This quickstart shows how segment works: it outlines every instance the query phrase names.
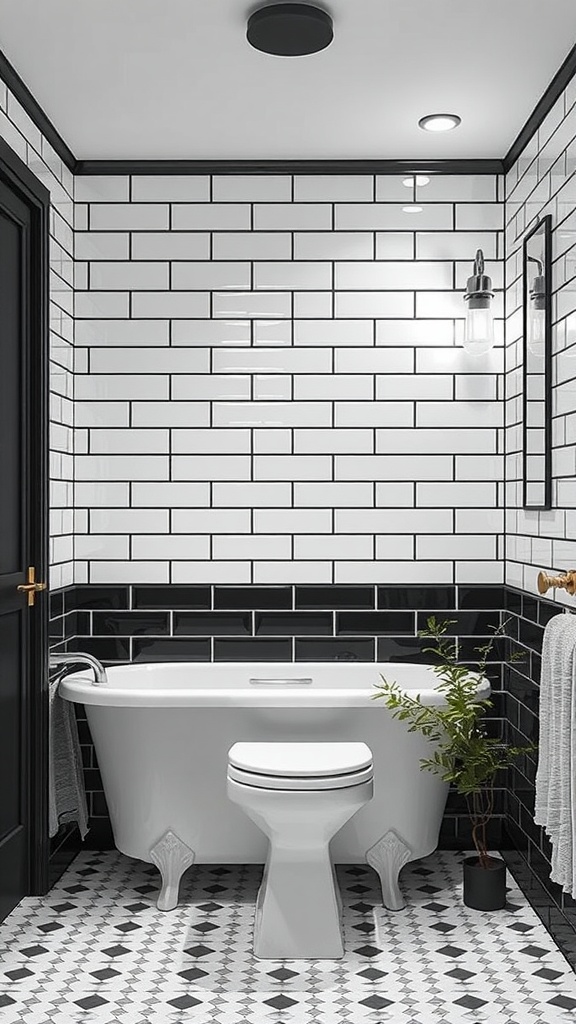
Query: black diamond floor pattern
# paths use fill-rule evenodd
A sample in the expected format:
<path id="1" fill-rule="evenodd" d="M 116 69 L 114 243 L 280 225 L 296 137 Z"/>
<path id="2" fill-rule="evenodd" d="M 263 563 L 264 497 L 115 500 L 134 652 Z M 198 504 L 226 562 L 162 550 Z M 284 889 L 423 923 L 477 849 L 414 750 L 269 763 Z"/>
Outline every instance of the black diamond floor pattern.
<path id="1" fill-rule="evenodd" d="M 390 914 L 381 907 L 376 875 L 363 865 L 337 869 L 344 904 L 345 958 L 339 961 L 257 961 L 252 952 L 254 904 L 261 877 L 260 867 L 193 867 L 182 883 L 180 906 L 169 914 L 155 909 L 158 875 L 151 866 L 109 853 L 82 853 L 47 897 L 25 899 L 0 928 L 0 1024 L 366 1024 L 573 1024 L 576 1020 L 576 976 L 512 879 L 507 908 L 492 915 L 465 909 L 461 899 L 459 855 L 441 852 L 403 870 L 406 910 Z"/>

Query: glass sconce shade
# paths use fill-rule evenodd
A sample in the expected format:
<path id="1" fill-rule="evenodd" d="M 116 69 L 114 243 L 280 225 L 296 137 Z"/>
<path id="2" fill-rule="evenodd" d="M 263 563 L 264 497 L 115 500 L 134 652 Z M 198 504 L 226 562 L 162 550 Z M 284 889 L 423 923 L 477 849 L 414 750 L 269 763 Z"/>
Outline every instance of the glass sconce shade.
<path id="1" fill-rule="evenodd" d="M 546 297 L 545 282 L 541 266 L 539 266 L 540 273 L 534 279 L 529 294 L 529 300 L 528 321 L 526 326 L 528 350 L 535 356 L 543 357 L 545 347 L 546 325 Z"/>
<path id="2" fill-rule="evenodd" d="M 492 312 L 488 306 L 484 308 L 469 308 L 467 312 L 464 335 L 463 347 L 468 354 L 476 356 L 484 355 L 494 347 L 494 322 Z"/>
<path id="3" fill-rule="evenodd" d="M 494 324 L 492 308 L 493 291 L 491 278 L 484 273 L 484 261 L 483 252 L 479 249 L 476 254 L 473 275 L 468 278 L 467 289 L 464 298 L 467 308 L 463 346 L 466 352 L 475 356 L 480 356 L 491 350 L 494 345 Z"/>

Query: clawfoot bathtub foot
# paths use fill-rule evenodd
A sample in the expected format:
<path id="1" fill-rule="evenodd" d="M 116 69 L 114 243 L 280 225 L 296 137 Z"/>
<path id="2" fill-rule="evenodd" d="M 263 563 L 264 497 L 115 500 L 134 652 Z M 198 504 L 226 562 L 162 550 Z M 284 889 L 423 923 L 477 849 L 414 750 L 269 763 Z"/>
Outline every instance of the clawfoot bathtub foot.
<path id="1" fill-rule="evenodd" d="M 380 879 L 382 890 L 383 906 L 389 910 L 397 911 L 404 909 L 405 903 L 399 885 L 399 874 L 401 869 L 409 860 L 413 859 L 411 849 L 394 830 L 390 830 L 367 851 L 366 856 L 367 863 L 376 870 Z"/>
<path id="2" fill-rule="evenodd" d="M 162 886 L 157 902 L 158 909 L 162 911 L 169 911 L 175 909 L 178 903 L 178 897 L 180 881 L 187 868 L 191 866 L 195 858 L 195 854 L 170 828 L 150 850 L 150 859 L 158 868 L 161 874 Z"/>

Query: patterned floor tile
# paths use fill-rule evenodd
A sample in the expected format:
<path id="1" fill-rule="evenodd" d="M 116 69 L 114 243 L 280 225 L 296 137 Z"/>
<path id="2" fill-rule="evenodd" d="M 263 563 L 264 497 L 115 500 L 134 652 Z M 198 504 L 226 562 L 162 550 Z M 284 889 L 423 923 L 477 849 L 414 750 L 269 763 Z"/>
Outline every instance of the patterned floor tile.
<path id="1" fill-rule="evenodd" d="M 261 874 L 260 867 L 194 867 L 183 881 L 180 906 L 172 914 L 158 912 L 154 904 L 159 884 L 156 869 L 114 853 L 80 855 L 48 897 L 25 899 L 0 928 L 0 1024 L 319 1024 L 512 1024 L 572 1024 L 576 1018 L 576 976 L 516 886 L 511 885 L 507 907 L 496 914 L 477 913 L 462 906 L 460 855 L 440 852 L 407 868 L 402 876 L 408 907 L 401 913 L 387 913 L 380 903 L 376 876 L 364 866 L 341 867 L 338 872 L 343 899 L 346 954 L 342 961 L 258 961 L 252 954 L 253 910 Z"/>

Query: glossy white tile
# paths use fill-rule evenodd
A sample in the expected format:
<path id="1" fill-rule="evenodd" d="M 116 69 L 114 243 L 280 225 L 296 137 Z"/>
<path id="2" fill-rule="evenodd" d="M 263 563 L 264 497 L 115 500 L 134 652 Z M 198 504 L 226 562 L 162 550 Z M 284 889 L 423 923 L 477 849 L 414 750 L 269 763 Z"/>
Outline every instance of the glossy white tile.
<path id="1" fill-rule="evenodd" d="M 142 175 L 138 174 L 132 176 L 132 201 L 137 202 L 185 202 L 210 201 L 210 179 L 208 175 Z"/>

